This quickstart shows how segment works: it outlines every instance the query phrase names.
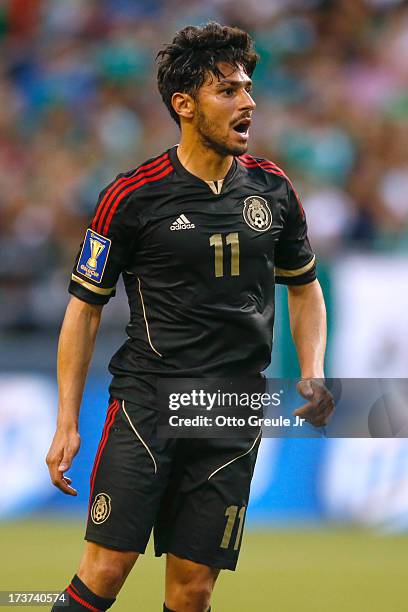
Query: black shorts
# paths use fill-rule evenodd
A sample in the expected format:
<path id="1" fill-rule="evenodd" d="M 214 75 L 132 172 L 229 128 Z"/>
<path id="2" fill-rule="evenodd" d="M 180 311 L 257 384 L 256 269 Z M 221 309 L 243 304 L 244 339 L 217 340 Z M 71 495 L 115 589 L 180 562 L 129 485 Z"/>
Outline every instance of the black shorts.
<path id="1" fill-rule="evenodd" d="M 159 413 L 121 400 L 113 400 L 108 409 L 107 416 L 92 473 L 88 520 L 85 539 L 115 549 L 144 553 L 153 527 L 156 557 L 168 552 L 183 558 L 217 568 L 235 569 L 239 553 L 253 472 L 261 436 L 257 433 L 250 439 L 160 439 L 155 435 Z"/>

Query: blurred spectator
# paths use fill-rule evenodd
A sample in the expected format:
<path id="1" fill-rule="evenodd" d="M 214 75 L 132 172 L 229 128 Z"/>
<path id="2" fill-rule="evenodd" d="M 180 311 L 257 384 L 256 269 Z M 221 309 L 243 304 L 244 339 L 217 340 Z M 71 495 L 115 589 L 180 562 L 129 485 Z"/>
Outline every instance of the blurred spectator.
<path id="1" fill-rule="evenodd" d="M 310 222 L 312 241 L 318 254 L 329 256 L 344 248 L 406 248 L 408 244 L 408 4 L 398 0 L 261 0 L 240 2 L 236 0 L 166 0 L 8 0 L 0 6 L 0 270 L 0 329 L 29 329 L 60 321 L 70 267 L 99 192 L 117 173 L 133 167 L 176 142 L 178 134 L 156 91 L 154 59 L 161 44 L 169 41 L 178 27 L 213 19 L 250 29 L 262 59 L 255 75 L 255 97 L 258 105 L 250 151 L 273 159 L 291 175 L 303 197 Z"/>

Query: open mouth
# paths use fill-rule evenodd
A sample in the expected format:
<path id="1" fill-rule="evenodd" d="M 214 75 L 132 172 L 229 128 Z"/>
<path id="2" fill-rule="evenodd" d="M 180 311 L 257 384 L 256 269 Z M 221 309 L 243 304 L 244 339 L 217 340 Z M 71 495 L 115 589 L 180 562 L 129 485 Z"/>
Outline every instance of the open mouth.
<path id="1" fill-rule="evenodd" d="M 240 134 L 246 134 L 248 131 L 251 121 L 248 119 L 246 119 L 241 121 L 234 126 L 233 127 L 234 130 Z"/>

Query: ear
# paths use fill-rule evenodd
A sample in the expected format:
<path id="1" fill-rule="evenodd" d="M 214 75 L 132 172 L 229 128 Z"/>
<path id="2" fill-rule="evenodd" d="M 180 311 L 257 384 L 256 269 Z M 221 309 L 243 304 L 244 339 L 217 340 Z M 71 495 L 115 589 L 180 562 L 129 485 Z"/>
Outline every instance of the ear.
<path id="1" fill-rule="evenodd" d="M 183 118 L 189 120 L 193 119 L 195 108 L 195 103 L 193 99 L 190 94 L 184 93 L 177 93 L 179 92 L 173 94 L 171 101 L 173 107 L 176 113 L 179 115 L 180 119 Z"/>

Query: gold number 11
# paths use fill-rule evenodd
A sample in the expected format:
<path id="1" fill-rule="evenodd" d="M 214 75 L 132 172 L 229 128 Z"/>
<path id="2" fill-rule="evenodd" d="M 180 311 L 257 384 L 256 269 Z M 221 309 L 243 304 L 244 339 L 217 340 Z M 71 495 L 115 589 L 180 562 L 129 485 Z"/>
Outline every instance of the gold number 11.
<path id="1" fill-rule="evenodd" d="M 228 518 L 220 546 L 221 548 L 226 549 L 229 547 L 233 530 L 237 515 L 238 514 L 239 523 L 234 546 L 234 550 L 238 550 L 242 534 L 244 518 L 246 509 L 245 505 L 239 509 L 238 506 L 230 506 L 226 509 L 225 514 Z"/>
<path id="2" fill-rule="evenodd" d="M 223 236 L 220 234 L 213 234 L 209 239 L 210 246 L 215 247 L 215 277 L 222 277 L 224 274 L 224 264 L 223 266 L 224 253 Z M 239 260 L 240 256 L 239 241 L 239 236 L 237 232 L 226 234 L 226 245 L 231 245 L 231 276 L 239 276 L 240 272 Z"/>

